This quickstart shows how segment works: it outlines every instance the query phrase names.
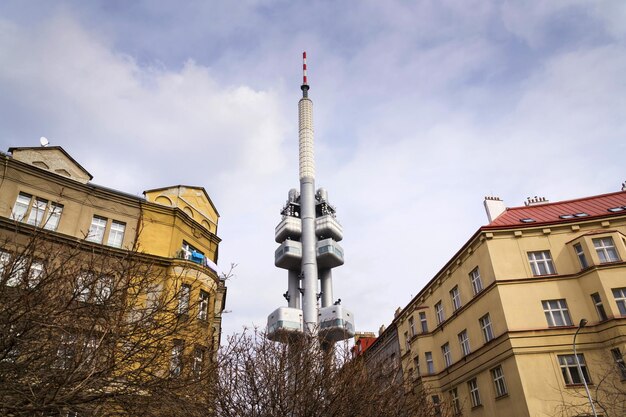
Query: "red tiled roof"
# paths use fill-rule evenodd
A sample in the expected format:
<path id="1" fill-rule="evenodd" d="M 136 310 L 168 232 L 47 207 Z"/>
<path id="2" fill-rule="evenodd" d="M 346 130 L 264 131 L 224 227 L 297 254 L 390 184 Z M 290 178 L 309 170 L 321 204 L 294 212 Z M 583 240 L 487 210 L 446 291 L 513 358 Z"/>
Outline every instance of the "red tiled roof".
<path id="1" fill-rule="evenodd" d="M 622 191 L 613 193 L 587 197 L 573 200 L 519 207 L 509 208 L 489 224 L 482 229 L 496 228 L 530 226 L 543 224 L 562 223 L 573 222 L 593 218 L 626 215 L 626 210 L 615 212 L 608 211 L 609 208 L 621 207 L 626 206 L 626 191 Z M 561 218 L 562 215 L 573 215 L 579 213 L 585 213 L 589 216 L 565 219 Z M 520 219 L 531 219 L 535 222 L 524 223 Z"/>

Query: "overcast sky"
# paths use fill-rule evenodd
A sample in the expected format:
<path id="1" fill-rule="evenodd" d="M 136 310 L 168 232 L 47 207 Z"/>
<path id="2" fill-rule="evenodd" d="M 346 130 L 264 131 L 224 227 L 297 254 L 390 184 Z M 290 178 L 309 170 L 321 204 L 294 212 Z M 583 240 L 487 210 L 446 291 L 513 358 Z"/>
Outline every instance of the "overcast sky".
<path id="1" fill-rule="evenodd" d="M 237 263 L 236 276 L 229 281 L 224 330 L 228 335 L 246 326 L 265 326 L 267 315 L 286 302 L 287 273 L 274 267 L 274 231 L 289 189 L 298 186 L 297 102 L 301 95 L 301 52 L 307 50 L 316 139 L 317 186 L 326 187 L 344 230 L 345 265 L 334 270 L 335 297 L 354 312 L 357 331 L 373 331 L 392 320 L 394 310 L 411 299 L 487 219 L 482 204 L 485 195 L 500 196 L 509 207 L 522 205 L 527 196 L 544 196 L 553 201 L 617 191 L 626 177 L 626 1 L 487 1 L 459 0 L 405 1 L 123 1 L 51 1 L 3 0 L 0 4 L 0 148 L 38 146 L 41 135 L 65 149 L 94 176 L 94 183 L 139 195 L 143 190 L 177 184 L 204 186 L 219 210 L 220 268 Z"/>

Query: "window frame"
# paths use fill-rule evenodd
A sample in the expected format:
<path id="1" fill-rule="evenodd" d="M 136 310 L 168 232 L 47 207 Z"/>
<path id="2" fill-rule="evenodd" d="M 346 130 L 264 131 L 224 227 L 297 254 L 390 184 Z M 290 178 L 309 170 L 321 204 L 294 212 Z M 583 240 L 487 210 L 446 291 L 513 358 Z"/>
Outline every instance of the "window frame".
<path id="1" fill-rule="evenodd" d="M 585 269 L 589 267 L 589 263 L 587 259 L 586 260 L 586 255 L 582 246 L 581 243 L 577 243 L 573 245 L 573 248 L 576 254 L 580 264 L 581 268 L 581 269 Z"/>
<path id="2" fill-rule="evenodd" d="M 455 312 L 461 308 L 462 306 L 460 291 L 458 287 L 458 284 L 451 289 L 449 293 L 450 293 L 453 309 L 454 313 Z"/>
<path id="3" fill-rule="evenodd" d="M 606 314 L 600 294 L 597 292 L 590 295 L 594 304 L 597 313 L 600 320 L 600 321 L 604 321 L 608 320 L 608 315 Z"/>
<path id="4" fill-rule="evenodd" d="M 596 251 L 600 264 L 605 264 L 617 262 L 621 261 L 618 250 L 612 237 L 610 236 L 594 238 L 593 237 L 592 242 Z"/>
<path id="5" fill-rule="evenodd" d="M 416 336 L 415 321 L 413 316 L 410 316 L 408 320 L 409 328 L 409 333 L 411 337 L 412 338 Z"/>
<path id="6" fill-rule="evenodd" d="M 451 352 L 449 342 L 445 342 L 441 347 L 442 355 L 443 355 L 445 368 L 447 368 L 451 366 L 453 362 L 452 363 L 452 359 Z"/>
<path id="7" fill-rule="evenodd" d="M 180 315 L 187 315 L 189 312 L 191 297 L 191 289 L 192 291 L 191 285 L 186 283 L 182 283 L 180 289 L 179 288 L 178 300 L 177 313 Z"/>
<path id="8" fill-rule="evenodd" d="M 437 323 L 437 325 L 441 325 L 445 320 L 445 313 L 443 305 L 441 300 L 440 300 L 434 305 L 436 315 Z"/>
<path id="9" fill-rule="evenodd" d="M 555 275 L 557 274 L 551 254 L 549 250 L 543 250 L 539 251 L 531 251 L 527 252 L 528 259 L 533 276 L 538 276 Z M 541 258 L 538 256 L 541 255 Z"/>
<path id="10" fill-rule="evenodd" d="M 503 370 L 501 365 L 499 365 L 491 369 L 490 371 L 494 385 L 494 389 L 496 396 L 494 397 L 499 398 L 508 395 L 508 390 L 505 379 Z"/>
<path id="11" fill-rule="evenodd" d="M 432 375 L 435 374 L 435 370 L 434 361 L 433 357 L 432 352 L 428 351 L 429 352 L 425 352 L 425 356 L 427 368 L 428 375 Z"/>
<path id="12" fill-rule="evenodd" d="M 626 363 L 624 359 L 623 355 L 618 347 L 610 349 L 613 360 L 618 371 L 620 376 L 620 381 L 626 381 Z"/>
<path id="13" fill-rule="evenodd" d="M 199 292 L 198 305 L 198 320 L 208 321 L 208 310 L 209 306 L 210 296 L 209 292 L 201 289 Z"/>
<path id="14" fill-rule="evenodd" d="M 107 245 L 113 247 L 120 248 L 123 246 L 126 226 L 127 223 L 116 220 L 112 220 L 109 228 L 109 232 L 107 240 Z"/>
<path id="15" fill-rule="evenodd" d="M 489 313 L 488 313 L 479 318 L 479 323 L 484 337 L 485 343 L 489 343 L 491 340 L 495 339 L 495 334 L 493 328 L 492 322 Z"/>
<path id="16" fill-rule="evenodd" d="M 420 321 L 421 331 L 423 333 L 428 333 L 428 324 L 426 314 L 427 313 L 422 311 L 418 313 Z"/>
<path id="17" fill-rule="evenodd" d="M 46 230 L 57 231 L 64 206 L 60 203 L 54 202 L 46 198 L 40 197 L 29 193 L 19 192 L 11 211 L 11 219 L 37 227 L 41 227 Z M 54 218 L 54 222 L 50 220 Z"/>
<path id="18" fill-rule="evenodd" d="M 457 335 L 461 349 L 462 355 L 464 357 L 470 354 L 471 352 L 470 342 L 469 337 L 467 331 L 467 329 L 465 329 L 462 331 Z"/>
<path id="19" fill-rule="evenodd" d="M 623 288 L 612 288 L 611 290 L 619 312 L 621 316 L 626 316 L 626 287 L 621 287 Z"/>
<path id="20" fill-rule="evenodd" d="M 103 244 L 108 222 L 108 219 L 102 216 L 94 215 L 91 222 L 89 229 L 88 234 L 85 240 L 94 243 Z M 103 221 L 104 225 L 101 224 Z"/>
<path id="21" fill-rule="evenodd" d="M 480 396 L 479 388 L 477 382 L 477 378 L 473 378 L 468 381 L 467 382 L 468 389 L 472 406 L 473 409 L 482 405 L 482 402 Z"/>
<path id="22" fill-rule="evenodd" d="M 458 387 L 454 387 L 449 390 L 449 391 L 452 407 L 453 415 L 460 415 L 461 413 L 461 406 L 459 397 L 458 392 Z"/>
<path id="23" fill-rule="evenodd" d="M 184 346 L 185 345 L 184 340 L 180 339 L 174 339 L 171 352 L 170 363 L 170 375 L 174 377 L 179 376 L 182 372 L 183 368 L 183 364 Z"/>
<path id="24" fill-rule="evenodd" d="M 473 295 L 475 296 L 482 292 L 484 288 L 481 277 L 479 267 L 477 266 L 471 271 L 469 275 L 471 284 L 472 285 Z"/>
<path id="25" fill-rule="evenodd" d="M 548 300 L 543 300 L 541 301 L 545 317 L 548 323 L 549 327 L 564 327 L 573 326 L 573 322 L 571 318 L 567 304 L 566 299 L 552 299 Z M 564 324 L 558 324 L 555 318 L 559 319 Z M 558 306 L 554 307 L 553 302 L 558 303 Z"/>
<path id="26" fill-rule="evenodd" d="M 583 385 L 583 380 L 578 372 L 578 366 L 575 358 L 573 354 L 568 354 L 564 355 L 557 355 L 558 363 L 560 369 L 566 386 L 570 386 Z M 588 385 L 592 384 L 587 369 L 585 360 L 583 354 L 579 353 L 577 354 L 583 376 Z M 573 376 L 574 371 L 580 382 L 575 382 Z"/>

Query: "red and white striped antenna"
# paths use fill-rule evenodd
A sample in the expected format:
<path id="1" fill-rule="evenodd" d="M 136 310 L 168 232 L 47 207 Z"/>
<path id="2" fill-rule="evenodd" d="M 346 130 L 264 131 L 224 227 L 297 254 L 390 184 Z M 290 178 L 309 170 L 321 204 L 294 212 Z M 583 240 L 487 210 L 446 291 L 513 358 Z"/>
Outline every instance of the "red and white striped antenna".
<path id="1" fill-rule="evenodd" d="M 303 85 L 308 85 L 307 80 L 307 72 L 306 55 L 306 51 L 304 51 L 303 54 Z"/>

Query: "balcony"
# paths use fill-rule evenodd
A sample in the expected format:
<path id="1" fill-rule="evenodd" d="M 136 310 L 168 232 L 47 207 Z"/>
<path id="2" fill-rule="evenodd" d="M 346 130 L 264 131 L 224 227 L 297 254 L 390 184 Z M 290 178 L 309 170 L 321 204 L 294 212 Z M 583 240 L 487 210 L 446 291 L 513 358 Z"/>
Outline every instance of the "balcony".
<path id="1" fill-rule="evenodd" d="M 287 342 L 299 337 L 303 334 L 303 315 L 302 310 L 294 308 L 284 307 L 280 307 L 268 316 L 267 331 L 267 338 L 273 341 Z"/>
<path id="2" fill-rule="evenodd" d="M 337 242 L 330 238 L 318 241 L 317 245 L 317 260 L 318 268 L 333 268 L 344 264 L 344 253 L 342 248 Z"/>
<path id="3" fill-rule="evenodd" d="M 354 326 L 354 319 L 352 313 L 340 305 L 332 305 L 334 306 L 324 307 L 319 309 L 318 317 L 319 319 L 319 335 L 321 339 L 331 342 L 335 342 L 351 338 L 355 335 Z"/>
<path id="4" fill-rule="evenodd" d="M 341 241 L 343 237 L 343 231 L 342 227 L 334 217 L 330 215 L 324 215 L 316 218 L 315 223 L 316 236 L 325 238 L 329 237 L 337 241 Z"/>
<path id="5" fill-rule="evenodd" d="M 302 255 L 302 246 L 301 242 L 289 240 L 285 240 L 275 251 L 275 266 L 285 269 L 292 270 L 300 270 Z"/>
<path id="6" fill-rule="evenodd" d="M 285 216 L 280 223 L 276 226 L 275 231 L 275 240 L 278 244 L 282 242 L 288 238 L 295 239 L 299 239 L 302 232 L 301 219 L 296 217 Z"/>

